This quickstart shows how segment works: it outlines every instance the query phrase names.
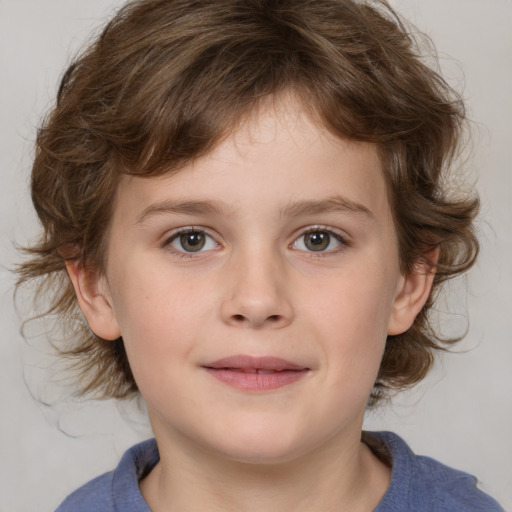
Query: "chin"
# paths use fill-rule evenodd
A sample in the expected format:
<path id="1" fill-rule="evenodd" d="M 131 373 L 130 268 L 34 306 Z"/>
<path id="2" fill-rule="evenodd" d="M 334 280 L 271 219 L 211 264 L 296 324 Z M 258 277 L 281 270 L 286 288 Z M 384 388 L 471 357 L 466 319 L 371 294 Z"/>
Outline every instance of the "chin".
<path id="1" fill-rule="evenodd" d="M 226 459 L 242 463 L 259 465 L 280 464 L 290 462 L 295 459 L 308 452 L 313 447 L 308 445 L 303 436 L 294 436 L 290 429 L 280 429 L 280 431 L 270 428 L 263 431 L 256 431 L 252 429 L 245 430 L 239 429 L 236 433 L 232 432 L 219 443 L 218 442 L 216 447 L 212 446 L 216 452 L 222 454 Z"/>

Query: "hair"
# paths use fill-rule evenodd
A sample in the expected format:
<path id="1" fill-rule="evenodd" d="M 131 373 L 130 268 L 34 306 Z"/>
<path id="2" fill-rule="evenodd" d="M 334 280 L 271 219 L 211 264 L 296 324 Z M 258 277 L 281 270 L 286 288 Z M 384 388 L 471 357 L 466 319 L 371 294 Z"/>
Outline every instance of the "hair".
<path id="1" fill-rule="evenodd" d="M 57 315 L 69 334 L 59 352 L 74 361 L 81 393 L 105 397 L 124 398 L 138 392 L 121 339 L 103 340 L 91 331 L 81 313 L 64 263 L 70 259 L 101 273 L 105 263 L 105 243 L 118 181 L 121 173 L 149 177 L 177 171 L 190 162 L 206 154 L 264 100 L 291 90 L 324 127 L 340 138 L 374 143 L 380 152 L 397 234 L 402 272 L 412 272 L 432 248 L 440 251 L 431 296 L 407 333 L 388 337 L 380 370 L 369 402 L 373 404 L 395 389 L 402 389 L 421 380 L 430 368 L 436 348 L 444 350 L 448 342 L 435 333 L 427 318 L 440 283 L 468 269 L 474 262 L 479 248 L 472 227 L 479 203 L 476 196 L 451 197 L 445 177 L 458 154 L 465 121 L 464 102 L 436 71 L 423 63 L 417 39 L 385 1 L 329 0 L 144 0 L 127 3 L 106 26 L 100 36 L 69 66 L 61 81 L 56 103 L 38 131 L 31 183 L 32 199 L 44 231 L 38 241 L 26 250 L 30 256 L 18 267 L 18 285 L 37 279 L 40 293 L 50 294 L 46 315 Z"/>

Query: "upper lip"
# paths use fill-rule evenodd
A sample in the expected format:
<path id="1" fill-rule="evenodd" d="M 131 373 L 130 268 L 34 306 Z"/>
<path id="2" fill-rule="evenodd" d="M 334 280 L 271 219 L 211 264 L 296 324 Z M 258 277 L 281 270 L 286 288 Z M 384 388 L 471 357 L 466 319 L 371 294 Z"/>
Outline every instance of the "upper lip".
<path id="1" fill-rule="evenodd" d="M 234 355 L 217 360 L 203 365 L 205 368 L 216 369 L 234 369 L 246 371 L 255 370 L 277 371 L 294 370 L 308 370 L 309 368 L 289 361 L 281 358 L 269 356 L 256 357 L 244 355 Z"/>

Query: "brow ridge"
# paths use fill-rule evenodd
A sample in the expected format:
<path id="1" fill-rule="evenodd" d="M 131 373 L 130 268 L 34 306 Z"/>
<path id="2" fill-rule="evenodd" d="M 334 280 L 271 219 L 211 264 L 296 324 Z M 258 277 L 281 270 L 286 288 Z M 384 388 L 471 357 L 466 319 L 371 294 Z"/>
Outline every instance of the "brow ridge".
<path id="1" fill-rule="evenodd" d="M 218 215 L 228 213 L 228 208 L 222 203 L 218 201 L 207 200 L 205 201 L 183 201 L 165 200 L 149 205 L 137 218 L 136 223 L 140 224 L 144 222 L 149 218 L 155 215 L 162 214 L 174 214 L 197 215 Z"/>
<path id="2" fill-rule="evenodd" d="M 374 214 L 369 208 L 362 204 L 339 195 L 334 195 L 325 199 L 317 200 L 300 200 L 291 202 L 281 209 L 280 215 L 284 217 L 289 216 L 313 215 L 324 214 L 334 212 L 346 212 L 368 217 L 374 218 Z"/>
<path id="3" fill-rule="evenodd" d="M 299 200 L 290 202 L 280 210 L 279 215 L 282 217 L 289 217 L 309 215 L 316 215 L 337 212 L 346 212 L 368 217 L 374 218 L 373 212 L 363 204 L 338 195 L 334 195 L 325 199 L 317 200 Z M 230 213 L 231 209 L 226 205 L 219 201 L 208 200 L 194 201 L 183 201 L 166 200 L 149 205 L 138 217 L 136 223 L 143 223 L 149 218 L 155 215 L 162 214 L 207 215 L 225 215 Z"/>

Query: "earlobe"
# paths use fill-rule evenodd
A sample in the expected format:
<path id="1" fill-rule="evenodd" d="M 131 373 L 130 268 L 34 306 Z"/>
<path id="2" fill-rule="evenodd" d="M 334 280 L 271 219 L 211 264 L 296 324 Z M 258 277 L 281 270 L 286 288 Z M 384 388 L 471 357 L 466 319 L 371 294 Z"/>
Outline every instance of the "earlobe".
<path id="1" fill-rule="evenodd" d="M 86 318 L 90 328 L 99 337 L 108 340 L 113 340 L 119 338 L 121 334 L 114 310 L 112 306 L 112 301 L 105 278 L 98 273 L 86 269 L 76 260 L 66 261 L 66 268 L 74 288 L 80 308 Z"/>
<path id="2" fill-rule="evenodd" d="M 401 334 L 408 330 L 413 324 L 416 317 L 419 313 L 428 299 L 431 291 L 435 273 L 435 264 L 438 258 L 439 252 L 437 248 L 427 253 L 424 260 L 416 265 L 412 272 L 406 275 L 402 275 L 394 302 L 390 320 L 388 327 L 388 335 L 396 335 Z"/>

